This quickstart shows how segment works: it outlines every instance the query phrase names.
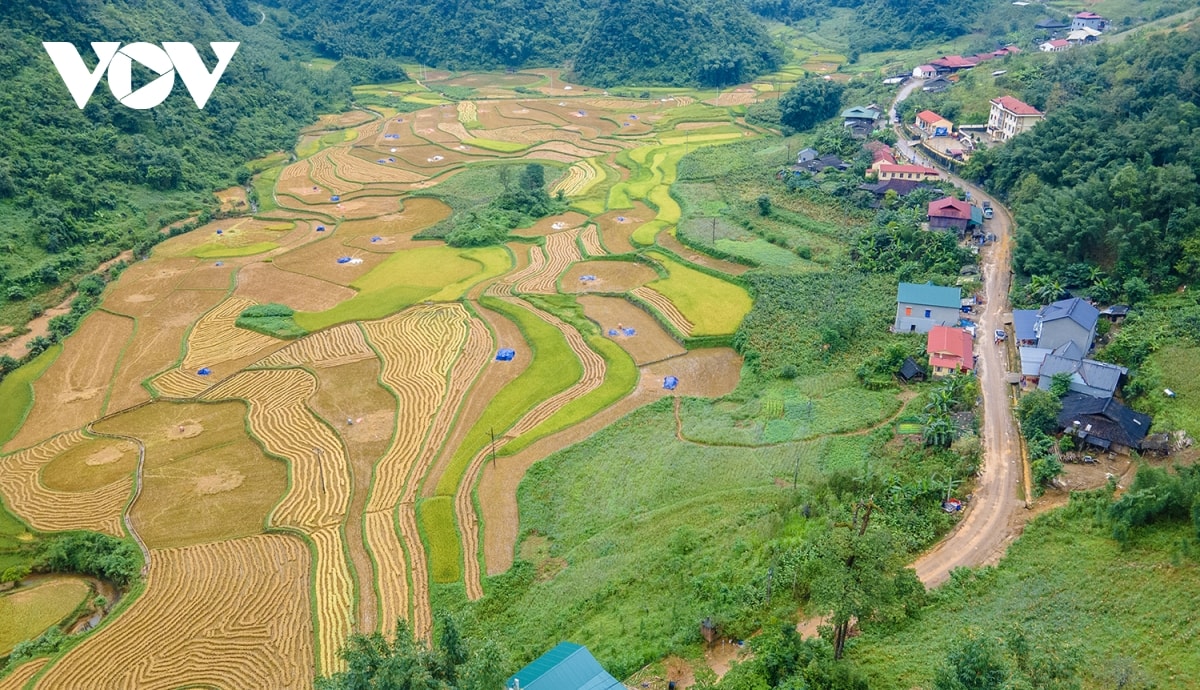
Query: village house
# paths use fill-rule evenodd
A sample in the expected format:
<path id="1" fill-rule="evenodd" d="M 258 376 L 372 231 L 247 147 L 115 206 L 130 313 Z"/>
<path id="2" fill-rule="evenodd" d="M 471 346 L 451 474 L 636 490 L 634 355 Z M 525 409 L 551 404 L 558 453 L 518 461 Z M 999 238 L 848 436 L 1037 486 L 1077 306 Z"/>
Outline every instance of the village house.
<path id="1" fill-rule="evenodd" d="M 1042 52 L 1064 52 L 1070 48 L 1070 43 L 1065 39 L 1055 39 L 1043 43 L 1039 45 L 1039 50 Z"/>
<path id="2" fill-rule="evenodd" d="M 606 671 L 593 656 L 586 647 L 568 642 L 562 642 L 507 679 L 504 687 L 508 690 L 624 690 L 624 686 Z"/>
<path id="3" fill-rule="evenodd" d="M 936 325 L 951 326 L 958 324 L 960 316 L 961 292 L 960 287 L 946 287 L 934 285 L 930 282 L 919 284 L 901 282 L 898 287 L 896 316 L 893 327 L 893 332 L 900 333 L 912 332 L 927 333 Z"/>
<path id="4" fill-rule="evenodd" d="M 986 130 L 995 140 L 1006 141 L 1030 129 L 1046 116 L 1042 112 L 1011 96 L 1002 96 L 991 100 L 991 109 Z"/>
<path id="5" fill-rule="evenodd" d="M 1040 309 L 1035 326 L 1038 347 L 1056 350 L 1068 344 L 1074 345 L 1075 351 L 1058 353 L 1067 356 L 1077 354 L 1080 359 L 1090 351 L 1095 335 L 1099 312 L 1094 306 L 1079 298 L 1071 298 L 1055 302 Z"/>
<path id="6" fill-rule="evenodd" d="M 971 204 L 953 197 L 946 197 L 929 203 L 927 209 L 930 230 L 953 230 L 961 239 L 965 236 L 969 228 L 982 226 L 983 219 L 981 210 Z"/>
<path id="7" fill-rule="evenodd" d="M 796 165 L 801 165 L 817 159 L 820 155 L 816 149 L 809 147 L 801 150 L 797 155 Z"/>
<path id="8" fill-rule="evenodd" d="M 1056 32 L 1065 30 L 1071 27 L 1071 24 L 1065 21 L 1058 19 L 1043 19 L 1035 24 L 1035 28 L 1043 31 Z"/>
<path id="9" fill-rule="evenodd" d="M 1076 46 L 1090 44 L 1098 41 L 1101 34 L 1099 31 L 1086 27 L 1073 30 L 1067 35 L 1066 41 L 1071 45 Z"/>
<path id="10" fill-rule="evenodd" d="M 921 65 L 915 68 L 912 73 L 913 77 L 920 79 L 932 79 L 938 75 L 938 69 L 932 65 L 927 64 Z"/>
<path id="11" fill-rule="evenodd" d="M 973 342 L 971 335 L 963 329 L 937 325 L 928 332 L 926 349 L 929 355 L 933 378 L 939 378 L 962 372 L 972 371 L 974 367 Z"/>
<path id="12" fill-rule="evenodd" d="M 881 163 L 874 171 L 880 182 L 896 179 L 904 180 L 935 181 L 939 179 L 939 172 L 935 169 L 919 165 L 907 164 L 895 164 Z"/>
<path id="13" fill-rule="evenodd" d="M 1140 449 L 1152 423 L 1152 418 L 1148 415 L 1134 411 L 1113 398 L 1099 398 L 1077 393 L 1070 393 L 1061 400 L 1062 407 L 1056 421 L 1065 434 L 1075 436 L 1084 444 L 1116 452 L 1124 452 Z"/>
<path id="14" fill-rule="evenodd" d="M 940 93 L 945 91 L 953 85 L 953 82 L 948 79 L 939 76 L 928 80 L 921 87 L 923 92 L 932 93 Z"/>
<path id="15" fill-rule="evenodd" d="M 948 136 L 953 128 L 953 123 L 934 112 L 929 110 L 923 110 L 916 114 L 914 123 L 917 129 L 921 131 L 924 136 Z"/>
<path id="16" fill-rule="evenodd" d="M 959 55 L 943 56 L 928 63 L 936 69 L 939 74 L 956 72 L 976 66 L 977 60 L 971 57 L 964 57 Z"/>
<path id="17" fill-rule="evenodd" d="M 1089 11 L 1084 11 L 1077 14 L 1072 18 L 1071 27 L 1072 31 L 1083 29 L 1091 29 L 1101 33 L 1109 27 L 1109 22 L 1105 17 Z"/>
<path id="18" fill-rule="evenodd" d="M 1053 354 L 1049 354 L 1044 358 L 1038 374 L 1038 387 L 1043 390 L 1049 390 L 1054 374 L 1067 373 L 1071 375 L 1070 391 L 1093 397 L 1106 398 L 1115 395 L 1123 377 L 1127 374 L 1127 369 L 1114 364 L 1088 359 L 1074 359 Z"/>

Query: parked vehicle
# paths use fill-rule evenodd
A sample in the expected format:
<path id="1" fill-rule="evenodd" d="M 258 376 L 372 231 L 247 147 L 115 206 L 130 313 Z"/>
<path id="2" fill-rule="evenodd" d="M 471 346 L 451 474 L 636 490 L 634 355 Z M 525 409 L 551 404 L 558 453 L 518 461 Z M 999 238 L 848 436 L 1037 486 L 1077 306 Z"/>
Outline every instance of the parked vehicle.
<path id="1" fill-rule="evenodd" d="M 992 219 L 994 212 L 990 201 L 982 201 L 982 211 L 984 219 Z"/>

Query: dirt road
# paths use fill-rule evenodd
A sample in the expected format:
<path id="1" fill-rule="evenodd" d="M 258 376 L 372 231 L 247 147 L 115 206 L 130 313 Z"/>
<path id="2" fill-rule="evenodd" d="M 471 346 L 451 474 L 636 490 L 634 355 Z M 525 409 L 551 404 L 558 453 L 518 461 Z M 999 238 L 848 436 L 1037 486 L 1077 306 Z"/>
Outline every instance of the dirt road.
<path id="1" fill-rule="evenodd" d="M 1010 405 L 1010 385 L 1004 381 L 1007 370 L 1005 345 L 993 343 L 993 331 L 1003 329 L 1003 314 L 1009 310 L 1008 295 L 1011 278 L 1012 219 L 1007 209 L 982 190 L 950 173 L 944 173 L 946 178 L 968 191 L 975 201 L 991 201 L 995 216 L 986 222 L 988 231 L 996 235 L 997 241 L 981 251 L 982 270 L 986 303 L 980 319 L 976 344 L 977 368 L 983 399 L 982 437 L 984 449 L 983 468 L 964 517 L 954 530 L 912 565 L 927 588 L 937 586 L 946 580 L 954 568 L 995 564 L 1014 536 L 1012 525 L 1014 512 L 1027 506 L 1027 497 L 1021 489 L 1023 467 Z M 905 143 L 906 136 L 898 125 L 894 125 L 900 137 L 897 147 L 903 155 L 919 161 L 924 158 Z M 890 112 L 920 84 L 916 82 L 903 88 L 893 103 Z"/>

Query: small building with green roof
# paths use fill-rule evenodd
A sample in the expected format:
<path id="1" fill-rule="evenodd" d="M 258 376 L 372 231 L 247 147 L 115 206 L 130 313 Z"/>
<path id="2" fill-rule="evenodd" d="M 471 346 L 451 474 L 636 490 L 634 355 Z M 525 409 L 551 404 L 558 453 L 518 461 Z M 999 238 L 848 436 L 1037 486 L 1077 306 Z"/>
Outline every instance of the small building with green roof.
<path id="1" fill-rule="evenodd" d="M 568 642 L 562 642 L 509 678 L 505 686 L 510 690 L 625 690 L 625 686 L 607 673 L 586 647 Z"/>
<path id="2" fill-rule="evenodd" d="M 934 285 L 930 282 L 919 284 L 900 282 L 898 289 L 896 318 L 892 330 L 897 333 L 927 333 L 935 326 L 958 326 L 961 314 L 961 289 L 957 287 L 946 287 Z"/>

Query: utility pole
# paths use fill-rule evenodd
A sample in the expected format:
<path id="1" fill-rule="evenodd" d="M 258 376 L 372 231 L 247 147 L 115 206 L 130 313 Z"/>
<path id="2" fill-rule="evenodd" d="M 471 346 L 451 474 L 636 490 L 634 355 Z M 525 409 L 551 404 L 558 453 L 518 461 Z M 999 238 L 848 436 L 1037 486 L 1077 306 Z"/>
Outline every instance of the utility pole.
<path id="1" fill-rule="evenodd" d="M 494 428 L 489 426 L 489 432 L 491 439 L 491 453 L 492 465 L 494 469 L 496 462 L 495 441 Z"/>

